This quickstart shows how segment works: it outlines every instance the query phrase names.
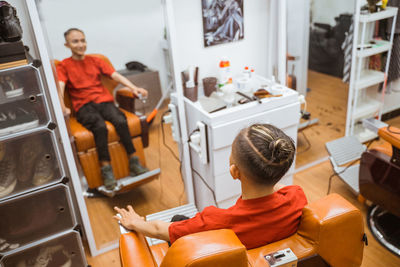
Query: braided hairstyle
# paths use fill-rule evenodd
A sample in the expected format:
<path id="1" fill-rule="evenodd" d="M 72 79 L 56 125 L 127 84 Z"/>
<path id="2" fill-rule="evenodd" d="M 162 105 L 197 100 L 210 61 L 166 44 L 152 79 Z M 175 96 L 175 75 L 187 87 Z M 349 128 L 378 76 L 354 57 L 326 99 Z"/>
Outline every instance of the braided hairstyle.
<path id="1" fill-rule="evenodd" d="M 293 163 L 295 152 L 295 146 L 293 140 L 281 130 L 270 124 L 254 124 L 247 128 L 241 130 L 233 144 L 234 157 L 237 159 L 238 166 L 245 169 L 246 175 L 256 183 L 266 185 L 274 185 L 283 177 Z"/>

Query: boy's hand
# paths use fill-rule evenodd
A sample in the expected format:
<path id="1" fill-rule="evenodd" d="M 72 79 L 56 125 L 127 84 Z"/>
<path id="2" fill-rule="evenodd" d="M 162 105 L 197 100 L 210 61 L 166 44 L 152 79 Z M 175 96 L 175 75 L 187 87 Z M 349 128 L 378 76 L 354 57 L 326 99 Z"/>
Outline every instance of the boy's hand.
<path id="1" fill-rule="evenodd" d="M 65 107 L 63 109 L 63 115 L 66 116 L 71 114 L 71 110 L 69 108 Z"/>
<path id="2" fill-rule="evenodd" d="M 144 221 L 144 217 L 142 217 L 135 212 L 131 205 L 127 205 L 127 209 L 122 208 L 114 207 L 114 210 L 119 213 L 121 217 L 115 216 L 112 217 L 117 220 L 121 225 L 130 230 L 135 230 L 135 225 Z"/>
<path id="3" fill-rule="evenodd" d="M 142 97 L 146 98 L 148 95 L 148 91 L 143 88 L 135 87 L 137 88 L 132 89 L 132 92 L 137 96 L 142 95 Z"/>

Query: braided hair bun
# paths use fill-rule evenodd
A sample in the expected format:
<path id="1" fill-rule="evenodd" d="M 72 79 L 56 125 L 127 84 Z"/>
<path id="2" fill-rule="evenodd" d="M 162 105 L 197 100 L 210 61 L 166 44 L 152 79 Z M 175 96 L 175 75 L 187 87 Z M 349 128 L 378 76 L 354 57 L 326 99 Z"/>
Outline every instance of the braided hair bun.
<path id="1" fill-rule="evenodd" d="M 270 124 L 255 124 L 242 130 L 234 141 L 235 153 L 241 167 L 246 169 L 248 175 L 256 182 L 263 184 L 272 185 L 276 183 L 280 180 L 290 167 L 293 161 L 295 153 L 294 141 L 281 130 Z"/>

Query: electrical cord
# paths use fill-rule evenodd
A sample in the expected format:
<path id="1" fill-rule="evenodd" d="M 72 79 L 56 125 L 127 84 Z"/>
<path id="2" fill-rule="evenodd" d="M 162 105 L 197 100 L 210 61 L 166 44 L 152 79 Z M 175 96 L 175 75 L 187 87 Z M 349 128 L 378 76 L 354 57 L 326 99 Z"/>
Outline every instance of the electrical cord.
<path id="1" fill-rule="evenodd" d="M 162 115 L 161 120 L 161 127 L 163 139 L 163 143 L 166 148 L 170 151 L 173 156 L 180 164 L 180 171 L 184 188 L 185 190 L 185 184 L 183 180 L 182 173 L 182 163 L 181 161 L 176 155 L 171 148 L 167 145 L 165 141 L 164 122 L 163 118 L 166 114 L 170 112 L 170 110 L 166 110 Z M 192 171 L 199 176 L 199 177 L 203 183 L 211 192 L 216 206 L 218 207 L 218 205 L 216 199 L 215 191 L 214 191 L 200 174 L 190 165 L 190 166 Z M 200 129 L 196 128 L 189 134 L 187 142 L 188 142 L 189 144 L 191 135 L 192 135 Z M 191 156 L 189 151 L 190 160 L 190 164 L 191 164 L 192 161 Z M 181 198 L 183 197 L 183 194 L 181 194 L 179 202 L 181 202 Z M 184 189 L 183 192 L 185 191 Z"/>
<path id="2" fill-rule="evenodd" d="M 302 134 L 306 141 L 307 145 L 307 146 L 304 150 L 299 152 L 298 150 L 296 154 L 297 155 L 299 155 L 308 151 L 311 149 L 311 144 L 309 140 L 305 134 L 304 131 L 299 132 Z"/>
<path id="3" fill-rule="evenodd" d="M 212 193 L 213 199 L 215 203 L 216 207 L 218 207 L 218 202 L 217 204 L 215 192 L 211 187 L 205 180 L 192 166 L 192 160 L 190 151 L 189 150 L 190 163 L 190 167 L 193 172 L 198 176 L 203 183 L 210 191 Z M 200 130 L 197 128 L 190 133 L 188 137 L 188 141 L 186 142 L 190 142 L 190 138 L 192 134 Z"/>
<path id="4" fill-rule="evenodd" d="M 185 190 L 186 189 L 184 179 L 183 181 L 182 168 L 182 162 L 179 158 L 174 152 L 171 147 L 170 147 L 166 144 L 165 137 L 164 124 L 165 122 L 163 118 L 167 113 L 172 112 L 169 110 L 167 110 L 162 114 L 161 119 L 161 127 L 163 142 L 164 146 L 170 151 L 173 156 L 179 163 L 179 171 L 183 185 L 183 189 L 181 194 L 180 192 L 179 201 L 179 205 L 181 205 L 183 196 L 184 196 Z"/>
<path id="5" fill-rule="evenodd" d="M 191 168 L 195 174 L 197 174 L 205 186 L 211 191 L 213 198 L 213 199 L 215 203 L 216 207 L 218 207 L 218 205 L 216 199 L 215 191 L 211 188 L 205 180 L 196 170 L 192 168 L 192 165 Z"/>
<path id="6" fill-rule="evenodd" d="M 347 170 L 357 162 L 360 160 L 358 159 L 357 159 L 353 161 L 348 165 L 341 171 L 337 173 L 335 171 L 329 178 L 328 185 L 327 196 L 330 193 L 332 180 L 334 176 L 338 176 L 343 173 Z M 368 143 L 368 144 L 366 148 L 366 151 L 372 143 L 378 139 L 376 138 L 372 140 Z"/>
<path id="7" fill-rule="evenodd" d="M 170 110 L 165 111 L 162 115 L 161 124 L 162 135 L 163 139 L 163 143 L 165 147 L 169 150 L 175 159 L 181 163 L 180 159 L 179 158 L 175 153 L 170 146 L 167 145 L 165 139 L 164 125 L 164 121 L 163 117 L 166 116 L 164 115 L 170 112 Z"/>

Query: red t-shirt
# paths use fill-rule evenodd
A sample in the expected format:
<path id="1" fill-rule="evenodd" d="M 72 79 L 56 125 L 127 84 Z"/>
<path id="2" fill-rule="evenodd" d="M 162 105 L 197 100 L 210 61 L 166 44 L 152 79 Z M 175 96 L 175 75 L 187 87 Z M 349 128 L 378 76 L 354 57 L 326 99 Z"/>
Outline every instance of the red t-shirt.
<path id="1" fill-rule="evenodd" d="M 65 59 L 57 65 L 57 69 L 58 79 L 66 84 L 66 88 L 69 92 L 72 104 L 74 110 L 77 111 L 85 104 L 89 102 L 101 103 L 104 102 L 110 102 L 114 101 L 113 97 L 109 91 L 102 85 L 100 78 L 102 74 L 109 76 L 115 72 L 115 69 L 109 64 L 100 58 L 87 55 L 86 54 L 83 60 L 76 60 L 71 57 Z"/>
<path id="2" fill-rule="evenodd" d="M 303 207 L 307 204 L 307 200 L 303 191 L 298 185 L 287 186 L 265 197 L 243 200 L 240 196 L 235 205 L 227 209 L 220 209 L 213 206 L 207 207 L 200 213 L 197 213 L 195 217 L 184 221 L 174 222 L 169 226 L 169 235 L 171 244 L 180 237 L 190 234 L 203 231 L 221 229 L 232 229 L 247 249 L 259 247 L 285 238 L 290 236 L 296 232 L 301 218 Z"/>

